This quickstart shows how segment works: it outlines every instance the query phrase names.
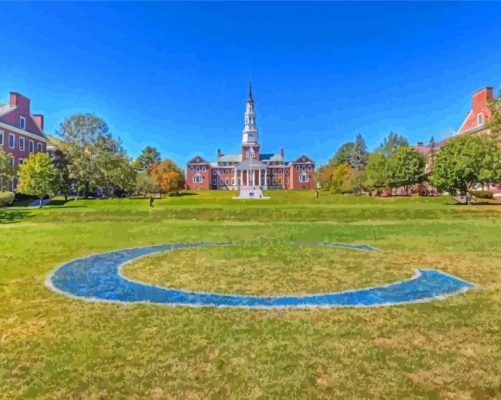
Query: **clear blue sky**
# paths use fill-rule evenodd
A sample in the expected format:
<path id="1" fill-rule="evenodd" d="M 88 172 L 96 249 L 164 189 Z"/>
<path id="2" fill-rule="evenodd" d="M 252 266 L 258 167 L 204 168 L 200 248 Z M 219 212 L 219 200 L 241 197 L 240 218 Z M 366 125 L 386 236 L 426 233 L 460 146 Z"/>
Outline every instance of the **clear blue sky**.
<path id="1" fill-rule="evenodd" d="M 56 3 L 1 3 L 3 31 L 0 42 L 0 102 L 6 102 L 10 91 L 18 91 L 32 98 L 32 111 L 46 114 L 46 133 L 54 133 L 63 118 L 78 112 L 94 112 L 105 119 L 114 135 L 121 137 L 129 154 L 135 157 L 146 144 L 157 146 L 163 155 L 183 164 L 196 153 L 213 160 L 218 146 L 226 153 L 239 152 L 248 79 L 251 72 L 263 152 L 273 152 L 284 146 L 288 160 L 306 152 L 320 163 L 330 158 L 340 144 L 351 139 L 360 131 L 371 149 L 391 130 L 404 134 L 412 143 L 445 136 L 458 128 L 470 106 L 472 92 L 485 86 L 501 89 L 501 3 L 116 3 Z"/>

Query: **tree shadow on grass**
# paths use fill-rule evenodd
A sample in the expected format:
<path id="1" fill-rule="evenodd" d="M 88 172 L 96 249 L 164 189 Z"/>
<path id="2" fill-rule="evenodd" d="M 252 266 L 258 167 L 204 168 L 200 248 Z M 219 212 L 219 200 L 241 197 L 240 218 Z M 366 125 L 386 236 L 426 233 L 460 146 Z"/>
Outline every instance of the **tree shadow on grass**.
<path id="1" fill-rule="evenodd" d="M 23 210 L 12 210 L 0 209 L 0 224 L 7 224 L 20 222 L 24 219 L 26 218 L 30 218 L 33 216 L 31 212 Z"/>

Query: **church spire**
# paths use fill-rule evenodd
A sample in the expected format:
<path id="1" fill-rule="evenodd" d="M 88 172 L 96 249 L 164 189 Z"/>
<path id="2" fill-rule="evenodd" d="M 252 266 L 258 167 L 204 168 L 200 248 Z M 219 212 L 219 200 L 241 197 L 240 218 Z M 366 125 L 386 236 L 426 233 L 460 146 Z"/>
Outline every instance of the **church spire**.
<path id="1" fill-rule="evenodd" d="M 252 89 L 251 81 L 249 79 L 249 89 L 248 100 L 246 101 L 250 102 L 253 102 Z"/>
<path id="2" fill-rule="evenodd" d="M 258 135 L 259 135 L 256 124 L 256 115 L 254 107 L 254 102 L 252 94 L 252 88 L 250 80 L 249 82 L 249 89 L 248 98 L 246 104 L 246 109 L 244 119 L 245 126 L 243 132 L 243 142 L 245 143 L 249 142 L 258 143 Z"/>

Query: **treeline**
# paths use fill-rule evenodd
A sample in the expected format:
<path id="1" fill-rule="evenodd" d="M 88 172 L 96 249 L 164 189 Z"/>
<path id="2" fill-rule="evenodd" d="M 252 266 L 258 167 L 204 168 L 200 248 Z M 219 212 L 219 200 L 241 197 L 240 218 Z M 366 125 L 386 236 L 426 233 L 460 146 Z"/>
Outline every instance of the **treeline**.
<path id="1" fill-rule="evenodd" d="M 120 197 L 136 194 L 144 195 L 149 194 L 176 193 L 184 187 L 184 173 L 174 162 L 168 159 L 162 160 L 160 154 L 155 148 L 146 147 L 135 161 L 128 156 L 119 139 L 114 138 L 104 120 L 91 114 L 79 114 L 63 120 L 57 133 L 60 139 L 52 139 L 51 143 L 57 148 L 51 158 L 47 153 L 32 153 L 20 166 L 13 166 L 11 154 L 6 154 L 0 148 L 0 191 L 5 191 L 5 182 L 18 177 L 19 181 L 16 192 L 43 198 L 48 195 L 61 194 L 67 198 L 71 194 L 86 197 L 92 196 L 105 197 Z"/>
<path id="2" fill-rule="evenodd" d="M 318 173 L 318 180 L 321 187 L 334 193 L 345 194 L 343 193 L 382 195 L 403 194 L 408 195 L 412 193 L 431 194 L 446 191 L 452 194 L 470 192 L 478 186 L 488 186 L 501 180 L 501 151 L 495 139 L 501 131 L 498 127 L 492 125 L 493 129 L 490 136 L 463 135 L 449 140 L 439 147 L 432 137 L 424 154 L 409 145 L 404 136 L 391 132 L 372 153 L 368 152 L 363 137 L 359 134 L 354 141 L 343 144 L 327 165 L 320 167 Z"/>

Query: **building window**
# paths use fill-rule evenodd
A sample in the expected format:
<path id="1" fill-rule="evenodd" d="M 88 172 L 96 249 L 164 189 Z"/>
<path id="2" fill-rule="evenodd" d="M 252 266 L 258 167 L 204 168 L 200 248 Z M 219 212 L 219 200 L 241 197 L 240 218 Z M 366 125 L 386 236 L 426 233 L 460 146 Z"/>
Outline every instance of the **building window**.
<path id="1" fill-rule="evenodd" d="M 25 149 L 25 141 L 24 137 L 19 137 L 19 149 L 20 151 L 24 151 Z"/>
<path id="2" fill-rule="evenodd" d="M 285 172 L 287 176 L 289 173 L 289 169 L 286 169 Z"/>
<path id="3" fill-rule="evenodd" d="M 310 171 L 314 168 L 313 167 L 310 163 L 308 166 L 308 170 Z"/>
<path id="4" fill-rule="evenodd" d="M 200 167 L 198 164 L 196 167 L 196 171 L 200 171 Z"/>
<path id="5" fill-rule="evenodd" d="M 272 174 L 276 174 L 276 169 L 272 169 Z"/>
<path id="6" fill-rule="evenodd" d="M 302 165 L 302 170 L 305 171 L 306 170 L 306 166 L 304 165 Z"/>
<path id="7" fill-rule="evenodd" d="M 302 175 L 299 177 L 299 181 L 304 183 L 305 182 L 309 182 L 309 175 L 304 174 L 306 175 Z"/>
<path id="8" fill-rule="evenodd" d="M 213 169 L 212 172 L 213 175 L 216 175 L 217 171 L 216 169 Z"/>
<path id="9" fill-rule="evenodd" d="M 286 177 L 286 183 L 289 184 L 289 179 L 290 178 Z"/>
<path id="10" fill-rule="evenodd" d="M 202 180 L 202 176 L 198 175 L 194 175 L 193 178 L 193 183 L 202 183 L 203 179 Z"/>
<path id="11" fill-rule="evenodd" d="M 206 171 L 206 166 L 204 166 L 206 165 L 202 166 L 202 171 Z"/>
<path id="12" fill-rule="evenodd" d="M 298 165 L 296 165 L 296 171 L 300 171 L 300 166 Z"/>
<path id="13" fill-rule="evenodd" d="M 21 116 L 20 115 L 19 122 L 19 127 L 22 129 L 26 129 L 26 118 Z"/>
<path id="14" fill-rule="evenodd" d="M 194 166 L 192 165 L 189 166 L 190 171 L 194 171 Z"/>
<path id="15" fill-rule="evenodd" d="M 276 185 L 276 179 L 274 176 L 272 179 L 272 184 L 275 185 Z"/>
<path id="16" fill-rule="evenodd" d="M 14 134 L 10 133 L 9 134 L 9 148 L 14 149 L 15 147 L 15 138 Z"/>
<path id="17" fill-rule="evenodd" d="M 236 185 L 235 184 L 235 179 L 233 178 L 232 177 L 231 182 L 232 186 Z"/>
<path id="18" fill-rule="evenodd" d="M 217 179 L 213 179 L 213 186 L 217 186 Z"/>
<path id="19" fill-rule="evenodd" d="M 19 159 L 19 165 L 23 165 L 24 164 L 24 160 L 23 159 Z"/>
<path id="20" fill-rule="evenodd" d="M 278 170 L 279 174 L 282 174 L 283 172 L 281 168 Z"/>
<path id="21" fill-rule="evenodd" d="M 484 124 L 484 118 L 483 113 L 478 113 L 477 116 L 477 125 L 479 125 L 479 126 Z"/>
<path id="22" fill-rule="evenodd" d="M 4 132 L 2 131 L 0 131 L 0 145 L 3 145 L 4 143 Z"/>
<path id="23" fill-rule="evenodd" d="M 229 184 L 229 178 L 227 178 L 229 177 L 225 178 L 225 185 L 228 186 Z"/>
<path id="24" fill-rule="evenodd" d="M 42 143 L 38 143 L 37 147 L 37 151 L 39 152 L 43 152 L 43 145 Z"/>
<path id="25" fill-rule="evenodd" d="M 33 153 L 34 151 L 34 144 L 33 140 L 29 140 L 29 153 Z"/>

